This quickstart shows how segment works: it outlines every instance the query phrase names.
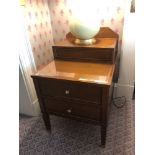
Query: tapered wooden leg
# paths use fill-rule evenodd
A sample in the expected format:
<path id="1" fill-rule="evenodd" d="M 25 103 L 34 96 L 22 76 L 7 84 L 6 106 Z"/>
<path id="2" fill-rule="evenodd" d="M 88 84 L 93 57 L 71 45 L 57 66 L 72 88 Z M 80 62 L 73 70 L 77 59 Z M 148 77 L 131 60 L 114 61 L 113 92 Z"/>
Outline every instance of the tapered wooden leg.
<path id="1" fill-rule="evenodd" d="M 101 112 L 101 125 L 100 123 L 101 127 L 101 144 L 104 148 L 106 144 L 106 131 L 107 125 L 108 111 L 108 105 L 110 101 L 109 97 L 110 87 L 108 86 L 104 86 L 102 90 L 102 97 Z"/>
<path id="2" fill-rule="evenodd" d="M 106 141 L 106 125 L 101 125 L 101 144 L 104 148 L 105 147 Z"/>
<path id="3" fill-rule="evenodd" d="M 50 119 L 48 114 L 46 113 L 42 113 L 43 119 L 47 130 L 50 131 L 51 129 Z"/>

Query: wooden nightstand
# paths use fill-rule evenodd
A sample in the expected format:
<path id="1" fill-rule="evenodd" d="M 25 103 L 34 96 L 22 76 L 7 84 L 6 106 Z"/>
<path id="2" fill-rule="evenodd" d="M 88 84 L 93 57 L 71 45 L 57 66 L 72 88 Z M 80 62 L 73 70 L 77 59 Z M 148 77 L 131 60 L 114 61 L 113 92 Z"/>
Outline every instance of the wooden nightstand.
<path id="1" fill-rule="evenodd" d="M 117 81 L 118 77 L 118 70 L 117 63 L 118 65 L 119 56 L 117 51 L 118 39 L 118 35 L 116 34 L 108 28 L 102 28 L 97 36 L 97 43 L 93 45 L 85 46 L 81 46 L 73 44 L 74 37 L 69 33 L 67 36 L 67 40 L 58 43 L 53 46 L 54 56 L 54 60 L 45 66 L 32 76 L 37 94 L 39 101 L 41 110 L 46 127 L 49 131 L 51 128 L 49 117 L 49 114 L 57 115 L 91 123 L 97 124 L 101 126 L 101 144 L 105 146 L 106 138 L 106 133 L 108 110 L 108 105 L 111 100 L 113 89 L 113 80 Z"/>

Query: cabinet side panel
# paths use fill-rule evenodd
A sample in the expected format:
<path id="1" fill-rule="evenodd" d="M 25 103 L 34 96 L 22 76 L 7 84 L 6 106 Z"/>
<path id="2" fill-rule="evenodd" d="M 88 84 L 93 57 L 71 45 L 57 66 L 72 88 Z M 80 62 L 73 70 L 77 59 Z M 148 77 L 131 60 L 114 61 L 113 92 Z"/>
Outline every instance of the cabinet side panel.
<path id="1" fill-rule="evenodd" d="M 43 101 L 41 95 L 39 86 L 39 82 L 37 78 L 32 77 L 33 79 L 34 84 L 36 92 L 39 102 L 42 114 L 43 113 L 47 112 L 46 111 L 45 107 L 43 103 Z"/>

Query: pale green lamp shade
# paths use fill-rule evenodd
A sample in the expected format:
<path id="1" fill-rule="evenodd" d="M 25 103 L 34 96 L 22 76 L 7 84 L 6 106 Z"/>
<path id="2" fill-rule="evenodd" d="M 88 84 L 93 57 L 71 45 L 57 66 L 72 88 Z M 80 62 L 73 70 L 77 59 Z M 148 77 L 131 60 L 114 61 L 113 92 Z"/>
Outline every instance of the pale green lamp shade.
<path id="1" fill-rule="evenodd" d="M 91 19 L 87 19 L 83 20 L 76 18 L 75 18 L 71 20 L 70 23 L 70 32 L 77 38 L 83 40 L 87 40 L 92 38 L 99 32 L 100 28 L 100 24 L 97 20 Z"/>

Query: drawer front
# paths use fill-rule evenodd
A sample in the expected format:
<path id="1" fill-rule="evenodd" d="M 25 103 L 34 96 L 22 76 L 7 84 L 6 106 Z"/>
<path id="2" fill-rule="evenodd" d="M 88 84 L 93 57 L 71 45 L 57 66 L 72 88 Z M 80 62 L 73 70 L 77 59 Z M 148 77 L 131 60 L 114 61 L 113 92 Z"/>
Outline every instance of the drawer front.
<path id="1" fill-rule="evenodd" d="M 56 97 L 62 97 L 71 98 L 75 99 L 88 101 L 93 103 L 100 104 L 101 98 L 101 88 L 94 85 L 80 84 L 68 81 L 59 80 L 47 79 L 40 79 L 39 82 L 40 89 L 42 94 L 47 96 Z"/>
<path id="2" fill-rule="evenodd" d="M 54 47 L 54 57 L 58 59 L 75 60 L 92 61 L 106 62 L 113 63 L 114 54 L 114 52 L 115 54 L 114 49 L 101 49 L 95 48 L 97 49 L 93 48 L 95 49 L 89 48 L 70 48 L 64 47 L 66 48 L 62 47 Z"/>
<path id="3" fill-rule="evenodd" d="M 66 101 L 60 98 L 44 98 L 44 102 L 46 109 L 48 113 L 52 113 L 52 112 L 57 114 L 70 116 L 74 116 L 83 117 L 89 119 L 91 119 L 99 121 L 100 119 L 100 106 L 98 105 L 90 105 L 92 106 L 85 104 L 80 104 L 82 103 L 76 104 L 75 105 L 74 101 L 70 102 L 71 101 Z"/>

